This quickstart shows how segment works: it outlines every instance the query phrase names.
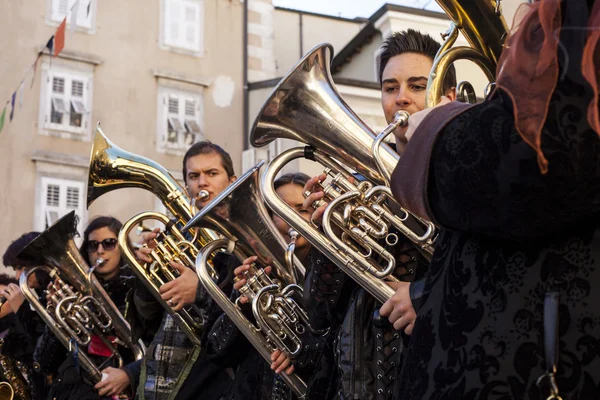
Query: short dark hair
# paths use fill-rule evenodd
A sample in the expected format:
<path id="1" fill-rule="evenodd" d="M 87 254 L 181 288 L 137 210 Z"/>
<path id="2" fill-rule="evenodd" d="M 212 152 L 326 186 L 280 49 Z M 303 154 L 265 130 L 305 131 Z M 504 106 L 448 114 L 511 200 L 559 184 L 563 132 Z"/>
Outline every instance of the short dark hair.
<path id="1" fill-rule="evenodd" d="M 5 286 L 7 286 L 12 283 L 19 285 L 16 279 L 7 275 L 8 274 L 0 274 L 0 285 Z"/>
<path id="2" fill-rule="evenodd" d="M 80 247 L 80 252 L 85 261 L 91 266 L 92 265 L 89 258 L 89 254 L 87 248 L 89 241 L 89 235 L 94 231 L 106 227 L 118 237 L 120 231 L 122 227 L 122 223 L 117 219 L 113 217 L 109 216 L 99 216 L 91 220 L 85 230 L 83 234 L 83 240 Z M 122 255 L 120 264 L 123 265 L 124 261 Z"/>
<path id="3" fill-rule="evenodd" d="M 276 190 L 281 187 L 288 184 L 296 184 L 302 187 L 304 187 L 306 183 L 310 178 L 309 176 L 305 174 L 300 172 L 294 173 L 288 173 L 284 174 L 279 177 L 273 182 L 274 190 Z M 273 217 L 273 211 L 268 207 L 269 216 Z"/>
<path id="4" fill-rule="evenodd" d="M 409 30 L 396 32 L 386 38 L 382 45 L 378 58 L 378 74 L 380 86 L 382 83 L 382 77 L 384 69 L 391 58 L 398 55 L 406 53 L 411 53 L 420 54 L 428 57 L 433 61 L 437 53 L 441 46 L 431 35 L 425 34 L 413 29 L 407 29 Z M 456 72 L 453 65 L 449 68 L 444 80 L 444 92 L 456 86 Z"/>
<path id="5" fill-rule="evenodd" d="M 14 268 L 29 267 L 37 266 L 31 264 L 31 261 L 20 260 L 17 256 L 25 247 L 28 244 L 40 235 L 40 232 L 29 232 L 22 235 L 17 239 L 10 244 L 6 250 L 3 256 L 3 264 Z"/>
<path id="6" fill-rule="evenodd" d="M 185 182 L 187 175 L 187 167 L 186 163 L 189 158 L 195 156 L 202 154 L 207 154 L 216 153 L 221 156 L 222 165 L 226 172 L 229 179 L 235 175 L 232 160 L 229 154 L 220 146 L 209 141 L 202 141 L 194 144 L 189 148 L 184 156 L 183 161 L 183 177 Z"/>
<path id="7" fill-rule="evenodd" d="M 287 173 L 282 175 L 274 181 L 274 189 L 276 190 L 281 187 L 287 184 L 293 183 L 304 187 L 306 183 L 310 178 L 309 176 L 305 174 L 300 172 L 294 173 Z"/>

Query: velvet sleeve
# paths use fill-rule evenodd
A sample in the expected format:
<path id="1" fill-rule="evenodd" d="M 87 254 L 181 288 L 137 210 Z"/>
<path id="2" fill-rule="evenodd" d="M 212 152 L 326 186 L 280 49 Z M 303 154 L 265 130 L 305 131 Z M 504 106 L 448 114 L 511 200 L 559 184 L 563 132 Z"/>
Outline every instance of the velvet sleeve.
<path id="1" fill-rule="evenodd" d="M 598 214 L 600 207 L 600 139 L 588 124 L 585 112 L 589 99 L 582 95 L 583 89 L 574 82 L 565 82 L 555 91 L 542 134 L 542 148 L 549 162 L 549 172 L 544 175 L 539 171 L 536 152 L 523 141 L 515 129 L 511 104 L 501 91 L 492 99 L 465 111 L 450 121 L 438 135 L 431 151 L 427 188 L 429 206 L 437 223 L 448 229 L 472 232 L 503 238 L 522 239 L 533 239 L 576 228 L 579 224 Z"/>

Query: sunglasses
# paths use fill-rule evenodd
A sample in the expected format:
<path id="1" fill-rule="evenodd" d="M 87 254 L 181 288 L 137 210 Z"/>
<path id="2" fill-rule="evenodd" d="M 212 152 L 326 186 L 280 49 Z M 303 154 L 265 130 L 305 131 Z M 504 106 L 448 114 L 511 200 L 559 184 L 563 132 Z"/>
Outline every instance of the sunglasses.
<path id="1" fill-rule="evenodd" d="M 87 248 L 88 252 L 92 252 L 97 251 L 98 248 L 101 243 L 102 245 L 104 250 L 110 251 L 111 250 L 115 249 L 116 246 L 118 242 L 119 241 L 115 238 L 108 238 L 101 241 L 91 240 L 87 243 Z"/>

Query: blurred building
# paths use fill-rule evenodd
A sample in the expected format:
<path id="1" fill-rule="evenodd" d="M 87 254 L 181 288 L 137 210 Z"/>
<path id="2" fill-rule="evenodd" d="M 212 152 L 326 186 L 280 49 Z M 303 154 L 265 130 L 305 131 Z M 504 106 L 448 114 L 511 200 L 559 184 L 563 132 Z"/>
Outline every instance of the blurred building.
<path id="1" fill-rule="evenodd" d="M 157 197 L 140 189 L 123 189 L 109 193 L 96 200 L 88 210 L 86 198 L 89 158 L 97 122 L 112 142 L 126 151 L 147 157 L 161 164 L 181 181 L 181 157 L 192 142 L 208 139 L 222 146 L 232 155 L 236 171 L 242 172 L 261 159 L 269 159 L 297 143 L 280 139 L 265 148 L 252 149 L 249 144 L 249 132 L 256 115 L 276 84 L 301 57 L 319 43 L 330 42 L 335 49 L 332 70 L 337 89 L 348 103 L 375 132 L 386 126 L 380 106 L 380 92 L 376 74 L 376 55 L 383 38 L 394 31 L 413 27 L 437 37 L 449 27 L 446 14 L 387 4 L 367 18 L 348 19 L 277 7 L 269 0 L 101 0 L 80 0 L 67 19 L 66 47 L 58 57 L 51 57 L 44 45 L 76 2 L 72 0 L 33 0 L 5 3 L 0 18 L 0 97 L 7 100 L 18 89 L 20 80 L 25 76 L 22 106 L 17 98 L 13 120 L 9 122 L 8 111 L 0 139 L 0 181 L 2 188 L 0 195 L 0 251 L 25 231 L 41 230 L 73 208 L 80 217 L 80 231 L 92 216 L 110 214 L 124 221 L 140 211 L 164 209 Z M 470 78 L 481 97 L 485 79 L 475 66 L 461 63 L 458 67 L 458 79 Z M 287 168 L 313 174 L 320 170 L 307 162 L 297 162 Z M 511 20 L 519 0 L 502 0 L 506 20 Z M 43 53 L 35 69 L 24 75 L 42 49 Z"/>

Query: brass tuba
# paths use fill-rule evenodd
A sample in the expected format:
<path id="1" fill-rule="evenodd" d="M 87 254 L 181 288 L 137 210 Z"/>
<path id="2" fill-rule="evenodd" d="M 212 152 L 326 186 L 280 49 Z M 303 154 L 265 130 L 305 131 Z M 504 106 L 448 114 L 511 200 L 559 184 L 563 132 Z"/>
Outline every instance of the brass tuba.
<path id="1" fill-rule="evenodd" d="M 72 211 L 60 219 L 27 245 L 18 255 L 19 259 L 29 260 L 40 266 L 28 269 L 20 278 L 20 288 L 25 297 L 66 349 L 72 349 L 74 345 L 80 349 L 85 349 L 96 334 L 112 354 L 99 366 L 84 351 L 78 351 L 78 357 L 82 367 L 90 374 L 94 382 L 99 382 L 102 376 L 101 370 L 112 362 L 119 367 L 123 366 L 124 362 L 117 345 L 121 345 L 129 349 L 137 361 L 143 357 L 145 349 L 141 340 L 133 343 L 131 328 L 96 278 L 93 272 L 96 267 L 89 267 L 77 248 L 73 239 L 77 232 L 75 212 Z M 28 285 L 28 277 L 38 270 L 46 270 L 53 281 L 52 293 L 49 298 L 46 306 L 43 306 L 35 291 Z M 116 343 L 112 342 L 108 337 L 117 337 Z"/>
<path id="2" fill-rule="evenodd" d="M 435 226 L 401 208 L 394 199 L 386 183 L 400 157 L 386 143 L 379 143 L 378 156 L 374 158 L 375 134 L 345 103 L 334 86 L 329 67 L 333 48 L 327 43 L 314 48 L 281 80 L 261 110 L 253 125 L 251 141 L 254 146 L 263 146 L 278 138 L 286 138 L 306 143 L 310 147 L 287 150 L 274 159 L 262 173 L 261 188 L 263 196 L 269 207 L 329 259 L 380 301 L 386 301 L 394 292 L 382 279 L 394 280 L 395 257 L 378 242 L 382 240 L 389 246 L 395 245 L 399 238 L 389 230 L 393 227 L 408 238 L 428 257 L 432 255 Z M 323 218 L 324 235 L 316 226 L 307 222 L 276 195 L 273 184 L 276 176 L 287 163 L 303 156 L 326 166 L 325 172 L 331 177 L 331 182 L 324 187 L 325 198 L 330 204 Z M 401 113 L 384 132 L 392 131 L 397 125 L 406 124 L 409 115 Z M 356 184 L 351 170 L 361 173 L 365 180 Z M 343 232 L 339 236 L 334 229 L 334 225 Z"/>
<path id="3" fill-rule="evenodd" d="M 201 209 L 183 230 L 192 227 L 202 227 L 218 231 L 226 238 L 210 243 L 201 250 L 196 261 L 196 270 L 201 282 L 211 296 L 264 358 L 269 362 L 271 353 L 278 348 L 292 358 L 296 357 L 302 349 L 301 335 L 308 330 L 315 334 L 324 334 L 328 331 L 316 331 L 310 325 L 307 315 L 302 306 L 303 289 L 298 284 L 303 283 L 305 269 L 293 254 L 295 245 L 294 240 L 287 246 L 277 230 L 265 205 L 259 187 L 259 175 L 264 162 L 261 162 L 231 184 L 213 200 Z M 233 304 L 212 278 L 214 273 L 209 262 L 211 254 L 220 249 L 224 249 L 241 260 L 254 255 L 258 255 L 258 264 L 273 266 L 272 278 L 266 275 L 263 269 L 254 266 L 248 277 L 246 285 L 240 290 L 241 294 L 251 300 L 252 310 L 256 323 L 247 319 L 237 304 Z M 282 374 L 283 379 L 299 398 L 304 398 L 308 386 L 297 374 Z"/>
<path id="4" fill-rule="evenodd" d="M 5 382 L 0 382 L 0 400 L 11 400 L 15 399 L 14 395 L 15 395 L 14 391 L 12 387 L 9 383 Z"/>
<path id="5" fill-rule="evenodd" d="M 118 147 L 109 141 L 98 125 L 90 158 L 87 201 L 88 207 L 96 198 L 112 190 L 129 187 L 146 189 L 156 195 L 175 217 L 174 221 L 160 212 L 142 212 L 125 223 L 119 234 L 119 244 L 124 256 L 136 275 L 181 328 L 195 345 L 200 343 L 199 335 L 202 328 L 203 317 L 200 311 L 194 304 L 176 312 L 160 297 L 159 287 L 178 276 L 178 272 L 169 265 L 169 261 L 174 260 L 180 262 L 187 267 L 194 269 L 194 261 L 201 246 L 219 237 L 215 233 L 206 229 L 192 229 L 192 236 L 188 238 L 178 230 L 194 216 L 193 201 L 170 173 L 159 164 L 147 158 L 130 153 Z M 156 246 L 150 257 L 155 261 L 147 265 L 137 260 L 134 248 L 130 248 L 128 238 L 131 231 L 141 226 L 148 220 L 157 220 L 168 228 L 155 239 Z"/>
<path id="6" fill-rule="evenodd" d="M 458 59 L 466 59 L 472 61 L 478 65 L 486 75 L 490 83 L 495 80 L 496 67 L 503 49 L 503 43 L 508 31 L 506 23 L 501 13 L 501 0 L 436 0 L 452 21 L 450 28 L 444 35 L 445 41 L 436 55 L 428 80 L 426 106 L 431 107 L 437 104 L 443 93 L 443 81 L 449 67 Z M 457 39 L 460 30 L 471 46 L 452 47 Z M 459 86 L 457 90 L 459 97 L 463 92 Z M 474 96 L 472 88 L 466 92 Z"/>
<path id="7" fill-rule="evenodd" d="M 29 388 L 29 383 L 27 379 L 27 367 L 19 361 L 13 359 L 1 353 L 4 344 L 4 340 L 0 338 L 0 377 L 6 381 L 0 383 L 0 400 L 30 400 L 31 396 Z"/>

